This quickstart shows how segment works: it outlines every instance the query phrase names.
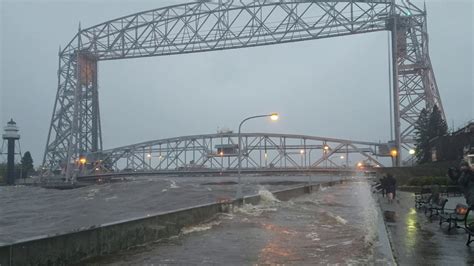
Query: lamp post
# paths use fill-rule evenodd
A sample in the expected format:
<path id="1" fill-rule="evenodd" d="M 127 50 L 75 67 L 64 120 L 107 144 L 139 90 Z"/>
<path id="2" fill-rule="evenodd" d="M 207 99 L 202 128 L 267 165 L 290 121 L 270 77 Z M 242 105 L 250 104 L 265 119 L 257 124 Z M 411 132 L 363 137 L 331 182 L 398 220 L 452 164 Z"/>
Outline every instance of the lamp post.
<path id="1" fill-rule="evenodd" d="M 260 115 L 248 117 L 241 121 L 240 125 L 239 123 L 238 134 L 238 182 L 238 186 L 236 198 L 238 199 L 242 197 L 241 173 L 241 158 L 242 154 L 241 141 L 241 128 L 244 123 L 245 122 L 251 119 L 267 117 L 270 117 L 272 121 L 276 121 L 279 117 L 277 113 L 272 113 L 270 114 Z"/>
<path id="2" fill-rule="evenodd" d="M 151 163 L 152 157 L 151 152 L 147 154 L 148 161 L 148 165 L 150 172 L 152 169 Z"/>
<path id="3" fill-rule="evenodd" d="M 328 161 L 327 163 L 328 158 L 327 155 L 330 149 L 328 145 L 325 142 L 323 148 L 323 153 L 325 161 L 325 167 L 328 168 Z"/>
<path id="4" fill-rule="evenodd" d="M 305 166 L 306 161 L 304 157 L 305 155 L 305 150 L 303 149 L 301 149 L 299 153 L 300 153 L 301 157 L 301 167 L 304 168 Z"/>

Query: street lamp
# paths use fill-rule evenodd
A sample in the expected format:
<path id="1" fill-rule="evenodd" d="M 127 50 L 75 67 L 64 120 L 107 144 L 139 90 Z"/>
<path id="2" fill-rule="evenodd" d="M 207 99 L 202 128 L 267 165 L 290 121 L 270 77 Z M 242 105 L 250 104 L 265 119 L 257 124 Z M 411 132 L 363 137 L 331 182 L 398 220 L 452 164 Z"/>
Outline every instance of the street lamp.
<path id="1" fill-rule="evenodd" d="M 152 156 L 151 153 L 149 153 L 146 155 L 148 159 L 148 167 L 150 168 L 150 172 L 152 168 L 151 165 Z"/>
<path id="2" fill-rule="evenodd" d="M 301 156 L 301 166 L 302 168 L 305 167 L 305 161 L 306 163 L 305 156 L 305 150 L 303 149 L 302 148 L 299 152 Z"/>
<path id="3" fill-rule="evenodd" d="M 276 113 L 272 113 L 270 114 L 253 116 L 245 118 L 239 125 L 238 132 L 238 179 L 238 183 L 237 196 L 236 194 L 237 199 L 241 198 L 242 196 L 241 175 L 241 158 L 242 154 L 241 143 L 241 128 L 244 123 L 245 122 L 251 119 L 267 117 L 270 117 L 272 121 L 276 121 L 279 119 L 279 115 Z"/>
<path id="4" fill-rule="evenodd" d="M 398 153 L 397 149 L 393 149 L 390 151 L 390 155 L 395 158 L 398 154 Z"/>
<path id="5" fill-rule="evenodd" d="M 327 155 L 330 149 L 330 147 L 326 144 L 324 144 L 323 149 L 323 153 L 325 161 L 325 166 L 327 169 L 328 165 L 328 160 L 327 162 L 328 158 Z"/>

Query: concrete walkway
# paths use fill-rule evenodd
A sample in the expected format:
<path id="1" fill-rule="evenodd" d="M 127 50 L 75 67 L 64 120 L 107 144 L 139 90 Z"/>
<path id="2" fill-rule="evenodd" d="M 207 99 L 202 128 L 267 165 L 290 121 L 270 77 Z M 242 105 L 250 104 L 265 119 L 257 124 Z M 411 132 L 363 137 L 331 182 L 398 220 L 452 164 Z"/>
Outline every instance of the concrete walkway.
<path id="1" fill-rule="evenodd" d="M 414 193 L 404 192 L 397 192 L 398 200 L 392 204 L 388 204 L 388 200 L 379 194 L 378 201 L 384 215 L 388 232 L 396 262 L 400 265 L 474 265 L 474 245 L 468 248 L 465 244 L 467 236 L 462 229 L 452 229 L 450 233 L 447 230 L 447 223 L 440 227 L 438 218 L 435 217 L 432 221 L 424 215 L 423 211 L 414 208 Z M 453 209 L 457 203 L 465 203 L 464 197 L 450 197 L 446 207 L 447 208 Z"/>

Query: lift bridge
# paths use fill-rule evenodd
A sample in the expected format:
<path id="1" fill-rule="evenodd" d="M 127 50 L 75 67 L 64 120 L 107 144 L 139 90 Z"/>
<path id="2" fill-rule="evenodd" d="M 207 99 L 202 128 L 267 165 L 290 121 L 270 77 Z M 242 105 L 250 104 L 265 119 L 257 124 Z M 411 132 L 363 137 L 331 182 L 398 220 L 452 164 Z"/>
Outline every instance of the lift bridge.
<path id="1" fill-rule="evenodd" d="M 412 148 L 414 143 L 414 126 L 422 108 L 430 109 L 436 105 L 444 113 L 429 55 L 426 11 L 405 0 L 262 0 L 256 1 L 240 0 L 215 2 L 202 1 L 165 7 L 137 13 L 108 21 L 79 31 L 59 54 L 58 87 L 42 166 L 50 172 L 64 172 L 68 180 L 73 180 L 76 173 L 81 173 L 81 158 L 95 156 L 99 160 L 110 160 L 113 167 L 117 168 L 116 162 L 128 157 L 128 169 L 158 169 L 165 166 L 185 167 L 190 163 L 180 157 L 173 159 L 172 148 L 166 149 L 166 162 L 160 162 L 156 165 L 146 164 L 147 160 L 138 160 L 141 144 L 111 150 L 103 151 L 102 133 L 99 108 L 98 61 L 157 56 L 162 56 L 269 45 L 383 31 L 391 32 L 391 50 L 392 58 L 389 67 L 392 73 L 393 122 L 394 146 L 399 152 L 396 159 L 398 165 L 402 150 Z M 201 142 L 202 148 L 193 152 L 202 154 L 201 159 L 194 159 L 194 163 L 201 163 L 207 158 L 206 164 L 218 167 L 235 167 L 235 158 L 229 155 L 213 156 L 210 144 Z M 290 159 L 288 151 L 274 137 L 254 135 L 258 139 L 272 140 L 273 152 L 277 152 L 279 157 L 275 161 L 265 160 L 274 167 L 283 163 L 296 166 L 297 159 Z M 143 154 L 151 154 L 151 158 L 161 151 L 158 143 L 167 143 L 156 141 L 144 146 Z M 176 138 L 175 143 L 185 143 L 198 146 L 198 138 Z M 245 159 L 249 167 L 264 167 L 247 155 Z M 347 152 L 356 151 L 356 147 L 346 144 Z M 187 148 L 177 148 L 182 154 L 187 155 Z M 308 151 L 315 150 L 322 144 L 315 144 Z M 306 161 L 312 165 L 319 165 L 319 161 Z M 209 142 L 213 137 L 203 137 Z M 246 147 L 244 153 L 250 152 L 250 148 Z M 102 152 L 106 158 L 98 158 Z M 256 150 L 262 150 L 260 146 Z"/>
<path id="2" fill-rule="evenodd" d="M 239 150 L 237 133 L 219 133 L 215 134 L 187 136 L 151 141 L 88 154 L 84 158 L 79 170 L 82 176 L 98 175 L 122 173 L 164 173 L 168 174 L 193 173 L 229 173 L 236 172 L 238 168 L 238 156 Z M 329 171 L 342 168 L 352 172 L 356 168 L 368 167 L 374 168 L 383 166 L 377 156 L 387 156 L 387 144 L 299 135 L 258 133 L 241 133 L 241 164 L 244 172 L 270 172 Z"/>

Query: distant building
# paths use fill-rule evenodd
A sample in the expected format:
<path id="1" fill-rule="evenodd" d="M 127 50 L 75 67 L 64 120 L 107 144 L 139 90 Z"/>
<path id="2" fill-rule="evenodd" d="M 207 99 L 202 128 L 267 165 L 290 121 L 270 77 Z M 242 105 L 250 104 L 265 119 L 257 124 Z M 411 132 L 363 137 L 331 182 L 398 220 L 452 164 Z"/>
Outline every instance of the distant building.
<path id="1" fill-rule="evenodd" d="M 448 161 L 461 160 L 470 150 L 474 149 L 474 121 L 471 121 L 465 126 L 455 131 L 449 135 L 434 138 L 430 141 L 431 153 L 431 161 Z"/>

